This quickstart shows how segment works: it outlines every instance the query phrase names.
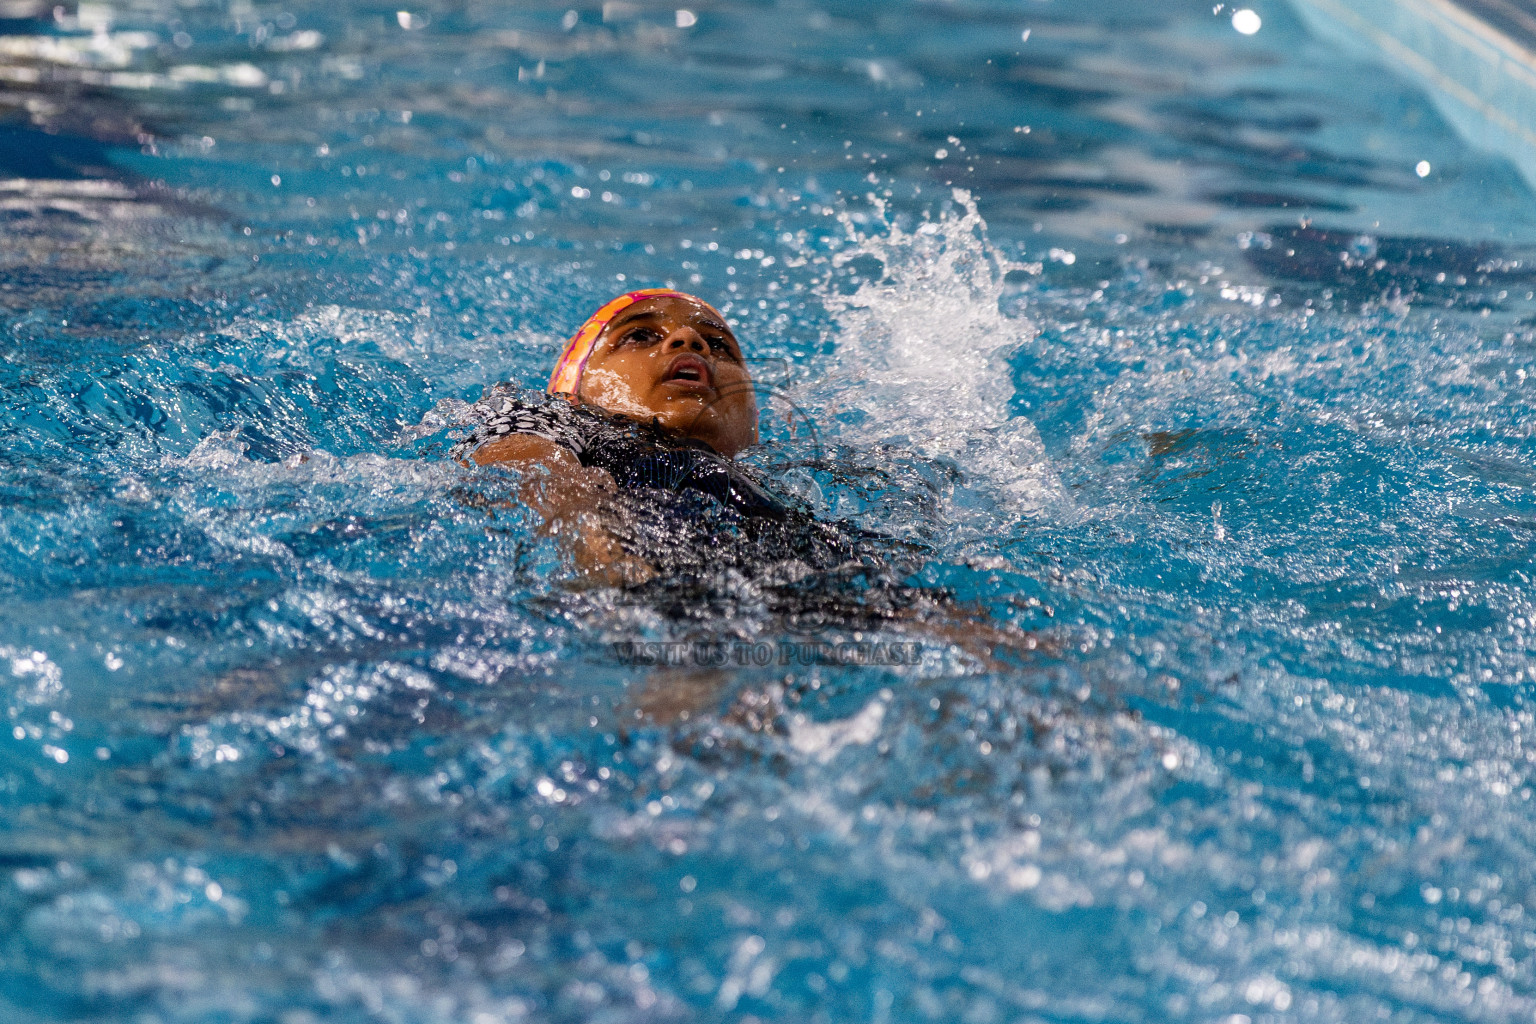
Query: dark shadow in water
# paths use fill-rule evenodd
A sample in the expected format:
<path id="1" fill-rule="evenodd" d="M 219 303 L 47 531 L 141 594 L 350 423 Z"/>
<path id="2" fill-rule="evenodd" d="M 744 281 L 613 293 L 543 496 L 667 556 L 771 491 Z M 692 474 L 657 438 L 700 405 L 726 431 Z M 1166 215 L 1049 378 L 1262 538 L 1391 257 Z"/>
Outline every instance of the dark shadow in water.
<path id="1" fill-rule="evenodd" d="M 112 167 L 107 146 L 91 138 L 47 132 L 28 125 L 0 125 L 0 177 L 56 180 L 117 179 L 120 174 Z"/>
<path id="2" fill-rule="evenodd" d="M 1250 264 L 1274 279 L 1327 288 L 1334 299 L 1353 304 L 1392 300 L 1462 309 L 1503 309 L 1506 302 L 1536 288 L 1536 262 L 1494 243 L 1467 243 L 1431 238 L 1377 236 L 1298 225 L 1276 225 L 1246 251 Z"/>

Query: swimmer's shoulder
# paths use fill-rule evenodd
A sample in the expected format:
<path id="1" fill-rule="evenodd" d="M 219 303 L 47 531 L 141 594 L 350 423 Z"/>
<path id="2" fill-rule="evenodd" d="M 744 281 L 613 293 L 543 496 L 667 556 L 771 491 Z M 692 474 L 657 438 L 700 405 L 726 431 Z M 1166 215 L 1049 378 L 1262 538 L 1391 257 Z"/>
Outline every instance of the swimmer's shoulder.
<path id="1" fill-rule="evenodd" d="M 482 465 L 499 462 L 566 462 L 568 458 L 580 461 L 595 439 L 602 426 L 596 417 L 562 397 L 539 392 L 523 391 L 504 384 L 495 387 L 471 407 L 467 422 L 473 425 L 470 435 L 454 447 L 451 454 L 457 461 Z"/>
<path id="2" fill-rule="evenodd" d="M 578 457 L 565 446 L 542 436 L 525 433 L 512 433 L 487 440 L 467 453 L 466 460 L 477 466 L 497 464 L 542 465 L 550 468 L 561 467 L 575 467 L 581 465 Z"/>

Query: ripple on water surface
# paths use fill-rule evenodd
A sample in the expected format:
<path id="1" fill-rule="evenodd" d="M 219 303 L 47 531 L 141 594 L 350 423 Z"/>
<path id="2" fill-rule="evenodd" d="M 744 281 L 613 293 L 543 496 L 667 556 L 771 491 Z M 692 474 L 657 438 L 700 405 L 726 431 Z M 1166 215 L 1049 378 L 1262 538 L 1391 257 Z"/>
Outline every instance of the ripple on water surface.
<path id="1" fill-rule="evenodd" d="M 0 589 L 0 1007 L 6 1020 L 192 1022 L 651 1020 L 1515 1021 L 1536 1013 L 1529 715 L 1533 502 L 1530 195 L 1511 169 L 1462 146 L 1422 96 L 1310 38 L 1277 6 L 1246 36 L 1208 5 L 1014 4 L 421 5 L 417 10 L 21 3 L 0 6 Z M 512 500 L 514 479 L 445 458 L 467 404 L 498 380 L 539 387 L 561 337 L 611 291 L 663 282 L 717 299 L 747 343 L 773 442 L 747 458 L 818 515 L 886 535 L 879 565 L 903 578 L 722 572 L 628 594 L 582 585 Z M 626 665 L 623 645 L 724 641 L 725 665 Z M 903 657 L 837 659 L 884 642 Z"/>

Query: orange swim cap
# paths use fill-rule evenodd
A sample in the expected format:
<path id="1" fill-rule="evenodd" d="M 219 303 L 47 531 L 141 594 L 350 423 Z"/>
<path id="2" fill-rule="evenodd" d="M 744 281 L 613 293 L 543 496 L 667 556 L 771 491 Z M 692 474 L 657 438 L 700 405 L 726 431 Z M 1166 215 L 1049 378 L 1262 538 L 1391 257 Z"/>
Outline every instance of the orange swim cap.
<path id="1" fill-rule="evenodd" d="M 550 393 L 576 396 L 588 361 L 593 353 L 598 338 L 609 323 L 623 310 L 636 302 L 655 297 L 674 297 L 703 302 L 695 296 L 666 288 L 653 288 L 629 292 L 612 299 L 597 310 L 568 341 L 553 371 L 548 388 Z"/>

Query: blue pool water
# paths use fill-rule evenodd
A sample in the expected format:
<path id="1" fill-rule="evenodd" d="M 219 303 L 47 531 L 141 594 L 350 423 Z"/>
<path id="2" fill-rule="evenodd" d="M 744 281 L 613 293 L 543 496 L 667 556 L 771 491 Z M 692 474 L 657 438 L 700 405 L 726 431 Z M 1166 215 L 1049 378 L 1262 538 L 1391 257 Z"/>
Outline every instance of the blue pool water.
<path id="1" fill-rule="evenodd" d="M 1529 1021 L 1536 1012 L 1536 827 L 1532 695 L 1536 203 L 1508 165 L 1465 148 L 1414 89 L 1308 36 L 1285 5 L 1262 0 L 1252 36 L 1209 2 L 712 0 L 707 5 L 421 4 L 52 3 L 0 2 L 0 681 L 0 1018 L 7 1022 L 500 1024 L 509 1021 Z M 821 513 L 922 545 L 913 582 L 955 593 L 954 621 L 865 632 L 829 617 L 813 640 L 921 644 L 918 664 L 750 663 L 707 672 L 626 666 L 613 644 L 726 638 L 771 645 L 798 637 L 749 575 L 715 579 L 704 618 L 578 583 L 505 495 L 510 482 L 445 460 L 458 410 L 500 379 L 538 387 L 563 336 L 610 293 L 668 281 L 716 300 L 737 323 L 764 389 L 770 447 L 751 458 Z M 978 657 L 976 635 L 1008 626 L 1038 637 L 1040 651 Z"/>

